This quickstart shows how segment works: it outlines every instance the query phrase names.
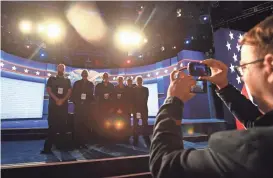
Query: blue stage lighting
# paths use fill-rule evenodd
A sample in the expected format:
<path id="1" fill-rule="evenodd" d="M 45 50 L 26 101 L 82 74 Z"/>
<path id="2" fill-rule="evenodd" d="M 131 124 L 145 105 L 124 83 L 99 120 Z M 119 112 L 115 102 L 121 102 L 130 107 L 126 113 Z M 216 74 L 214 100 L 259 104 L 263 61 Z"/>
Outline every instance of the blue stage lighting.
<path id="1" fill-rule="evenodd" d="M 185 44 L 189 44 L 190 42 L 190 40 L 186 40 L 185 43 Z"/>
<path id="2" fill-rule="evenodd" d="M 41 56 L 42 57 L 44 57 L 46 55 L 42 53 Z"/>

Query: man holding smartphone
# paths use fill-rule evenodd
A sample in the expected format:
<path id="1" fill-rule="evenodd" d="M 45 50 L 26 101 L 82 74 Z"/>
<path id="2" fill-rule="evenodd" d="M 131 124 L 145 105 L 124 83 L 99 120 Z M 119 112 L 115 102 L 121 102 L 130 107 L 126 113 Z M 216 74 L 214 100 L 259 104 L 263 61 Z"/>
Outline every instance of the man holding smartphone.
<path id="1" fill-rule="evenodd" d="M 200 150 L 190 149 L 184 149 L 182 138 L 181 125 L 182 113 L 185 102 L 192 98 L 194 94 L 190 93 L 190 89 L 196 82 L 192 76 L 187 76 L 181 72 L 178 78 L 174 78 L 176 71 L 171 74 L 171 81 L 165 102 L 161 107 L 158 113 L 154 128 L 152 143 L 150 150 L 150 168 L 151 172 L 154 177 L 181 177 L 185 178 L 189 177 L 200 178 L 208 177 L 212 178 L 217 177 L 235 177 L 237 178 L 246 177 L 250 178 L 273 177 L 273 158 L 272 154 L 273 146 L 273 61 L 273 15 L 253 28 L 246 34 L 241 42 L 242 46 L 241 55 L 241 65 L 237 68 L 242 78 L 249 88 L 258 105 L 255 111 L 249 111 L 254 105 L 229 84 L 227 78 L 227 66 L 221 62 L 213 59 L 202 61 L 211 68 L 211 76 L 201 77 L 201 79 L 207 80 L 217 85 L 219 94 L 229 106 L 231 111 L 240 119 L 253 122 L 255 126 L 264 126 L 240 131 L 226 131 L 213 134 L 209 140 L 209 145 L 207 149 Z M 258 108 L 265 114 L 257 113 L 258 117 L 249 114 L 246 112 L 258 112 Z M 243 112 L 236 112 L 241 108 L 246 108 Z"/>

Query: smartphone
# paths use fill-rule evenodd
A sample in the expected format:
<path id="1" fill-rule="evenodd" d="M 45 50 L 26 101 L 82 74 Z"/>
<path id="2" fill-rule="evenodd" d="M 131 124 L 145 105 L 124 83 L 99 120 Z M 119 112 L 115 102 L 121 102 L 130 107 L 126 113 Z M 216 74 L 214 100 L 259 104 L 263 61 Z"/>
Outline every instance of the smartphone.
<path id="1" fill-rule="evenodd" d="M 189 75 L 194 76 L 209 76 L 211 75 L 211 71 L 209 67 L 207 65 L 197 62 L 189 62 L 187 67 L 189 74 Z"/>
<path id="2" fill-rule="evenodd" d="M 196 85 L 191 88 L 191 93 L 207 93 L 207 82 L 203 80 L 196 80 Z"/>

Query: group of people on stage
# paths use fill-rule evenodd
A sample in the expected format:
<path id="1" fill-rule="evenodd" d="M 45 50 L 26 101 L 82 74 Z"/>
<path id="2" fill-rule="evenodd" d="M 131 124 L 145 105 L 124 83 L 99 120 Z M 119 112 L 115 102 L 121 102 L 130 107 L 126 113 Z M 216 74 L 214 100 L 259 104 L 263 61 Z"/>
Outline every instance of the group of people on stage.
<path id="1" fill-rule="evenodd" d="M 48 123 L 49 127 L 48 132 L 48 137 L 45 142 L 44 148 L 40 153 L 50 153 L 54 141 L 58 136 L 60 140 L 67 133 L 66 126 L 68 115 L 68 99 L 74 103 L 74 140 L 77 146 L 81 147 L 88 143 L 88 136 L 90 133 L 90 123 L 91 123 L 93 130 L 101 129 L 100 125 L 105 118 L 109 118 L 113 115 L 117 114 L 122 116 L 129 127 L 131 123 L 131 114 L 133 114 L 133 129 L 134 143 L 138 142 L 137 126 L 140 118 L 142 121 L 142 127 L 147 128 L 148 124 L 148 109 L 147 105 L 149 93 L 148 88 L 144 87 L 142 77 L 136 77 L 136 84 L 133 84 L 133 80 L 131 78 L 127 79 L 127 85 L 124 84 L 124 78 L 120 76 L 117 78 L 118 84 L 115 86 L 109 82 L 109 77 L 108 73 L 103 73 L 103 81 L 95 86 L 91 81 L 88 81 L 88 70 L 83 70 L 81 74 L 82 79 L 75 82 L 72 89 L 70 80 L 64 76 L 65 70 L 65 65 L 60 63 L 57 67 L 57 75 L 49 78 L 46 87 L 49 95 L 48 118 Z"/>

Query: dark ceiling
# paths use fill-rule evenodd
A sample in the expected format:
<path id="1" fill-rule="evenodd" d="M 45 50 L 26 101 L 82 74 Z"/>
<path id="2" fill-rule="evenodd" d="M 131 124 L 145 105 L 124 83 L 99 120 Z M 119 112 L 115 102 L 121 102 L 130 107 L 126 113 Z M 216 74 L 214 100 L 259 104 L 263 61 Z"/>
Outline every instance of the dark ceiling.
<path id="1" fill-rule="evenodd" d="M 175 56 L 180 50 L 187 49 L 206 52 L 213 48 L 212 35 L 212 26 L 214 31 L 221 27 L 239 30 L 246 31 L 267 16 L 272 15 L 273 6 L 272 2 L 194 2 L 185 1 L 177 2 L 125 2 L 121 1 L 107 2 L 95 2 L 98 9 L 107 26 L 107 32 L 102 42 L 98 45 L 89 43 L 82 39 L 66 18 L 65 13 L 68 7 L 76 3 L 74 2 L 49 1 L 45 2 L 6 2 L 1 1 L 1 49 L 9 53 L 34 60 L 45 62 L 57 63 L 62 62 L 66 64 L 78 67 L 98 68 L 130 67 L 150 64 L 161 60 Z M 18 27 L 19 22 L 23 19 L 27 19 L 36 22 L 40 22 L 49 18 L 56 18 L 61 20 L 66 28 L 66 35 L 61 43 L 51 44 L 47 44 L 42 48 L 37 47 L 44 41 L 39 36 L 34 34 L 26 36 L 21 33 Z M 116 29 L 120 26 L 126 24 L 131 24 L 142 30 L 149 41 L 142 48 L 137 55 L 128 57 L 128 54 L 116 49 L 113 43 L 113 36 Z M 212 24 L 208 22 L 203 24 L 199 17 L 203 15 L 211 16 Z M 154 9 L 157 9 L 147 25 L 146 23 Z M 181 16 L 177 18 L 177 9 L 181 9 Z M 188 44 L 184 44 L 187 39 L 192 41 Z M 138 58 L 139 53 L 143 55 L 143 58 Z M 39 55 L 42 53 L 46 54 L 43 58 Z M 125 63 L 127 60 L 131 60 L 130 64 Z M 87 6 L 93 2 L 85 2 Z M 163 45 L 165 50 L 160 50 Z M 241 18 L 234 18 L 243 15 Z M 31 48 L 26 48 L 27 44 Z M 233 19 L 232 22 L 227 20 Z M 174 50 L 173 46 L 177 47 Z"/>

